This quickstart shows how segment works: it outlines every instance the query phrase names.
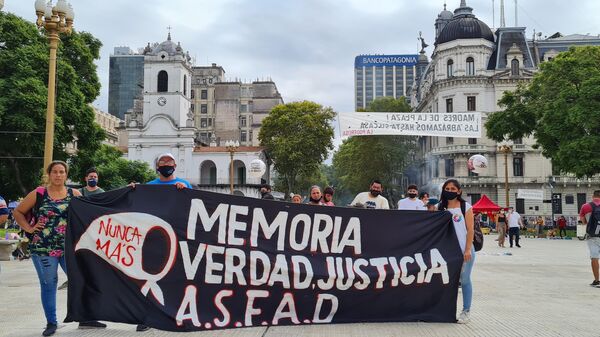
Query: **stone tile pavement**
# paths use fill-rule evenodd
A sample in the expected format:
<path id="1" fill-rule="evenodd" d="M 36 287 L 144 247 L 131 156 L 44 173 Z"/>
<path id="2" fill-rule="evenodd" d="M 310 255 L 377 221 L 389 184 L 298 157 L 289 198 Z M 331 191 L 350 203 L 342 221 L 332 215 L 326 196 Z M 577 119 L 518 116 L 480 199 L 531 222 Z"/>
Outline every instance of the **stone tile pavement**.
<path id="1" fill-rule="evenodd" d="M 391 337 L 396 336 L 503 336 L 600 336 L 600 288 L 593 288 L 588 285 L 592 280 L 586 243 L 578 240 L 523 239 L 521 248 L 500 248 L 496 246 L 492 236 L 486 236 L 485 248 L 477 255 L 473 276 L 474 288 L 474 299 L 472 309 L 472 320 L 468 325 L 424 323 L 379 323 L 246 328 L 204 332 L 188 333 L 193 336 L 238 337 L 264 337 L 287 336 L 293 337 L 326 336 L 330 337 L 363 336 Z M 39 288 L 34 269 L 30 261 L 0 262 L 0 336 L 40 336 L 45 322 L 39 296 Z M 183 334 L 153 330 L 136 334 L 134 326 L 109 322 L 106 330 L 78 330 L 75 323 L 63 324 L 55 336 L 77 336 L 90 337 L 113 336 L 181 336 Z M 66 313 L 66 291 L 58 291 L 58 315 L 63 318 Z M 65 281 L 65 276 L 61 273 L 59 282 Z M 502 255 L 510 251 L 513 255 Z M 459 293 L 459 307 L 461 298 Z"/>

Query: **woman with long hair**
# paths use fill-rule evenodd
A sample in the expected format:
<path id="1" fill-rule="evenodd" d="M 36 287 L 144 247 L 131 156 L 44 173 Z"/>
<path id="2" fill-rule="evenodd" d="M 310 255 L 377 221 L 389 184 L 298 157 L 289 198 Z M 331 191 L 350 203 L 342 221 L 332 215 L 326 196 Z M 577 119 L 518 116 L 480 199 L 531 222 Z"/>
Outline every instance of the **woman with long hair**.
<path id="1" fill-rule="evenodd" d="M 443 184 L 442 189 L 441 200 L 439 206 L 439 210 L 446 210 L 452 213 L 453 224 L 456 232 L 461 249 L 464 255 L 464 260 L 460 280 L 462 289 L 463 305 L 463 309 L 457 321 L 459 323 L 467 323 L 470 319 L 470 312 L 472 300 L 472 291 L 471 274 L 474 263 L 475 255 L 475 250 L 473 246 L 474 232 L 474 218 L 471 205 L 462 198 L 462 191 L 460 183 L 454 179 L 449 179 Z"/>
<path id="2" fill-rule="evenodd" d="M 66 268 L 64 251 L 67 226 L 67 211 L 69 203 L 73 197 L 82 195 L 78 190 L 69 188 L 66 185 L 68 174 L 68 165 L 62 161 L 52 161 L 46 169 L 48 176 L 47 186 L 39 187 L 29 193 L 13 212 L 18 225 L 29 235 L 29 249 L 32 261 L 36 270 L 41 289 L 41 300 L 47 322 L 46 328 L 41 335 L 50 336 L 54 334 L 57 328 L 56 305 L 56 297 L 59 265 L 66 273 Z M 98 328 L 107 327 L 103 324 L 93 321 L 80 323 L 80 327 L 85 328 L 91 327 Z M 33 214 L 31 222 L 27 220 L 26 214 Z"/>

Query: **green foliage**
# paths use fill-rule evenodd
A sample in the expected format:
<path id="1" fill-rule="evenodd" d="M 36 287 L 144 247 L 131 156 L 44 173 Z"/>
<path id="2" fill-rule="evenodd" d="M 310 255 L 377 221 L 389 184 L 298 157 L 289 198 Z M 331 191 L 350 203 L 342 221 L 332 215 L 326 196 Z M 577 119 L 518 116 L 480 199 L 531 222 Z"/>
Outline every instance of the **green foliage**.
<path id="1" fill-rule="evenodd" d="M 99 186 L 106 190 L 117 189 L 123 187 L 131 182 L 137 182 L 144 183 L 156 178 L 156 173 L 151 169 L 147 163 L 140 161 L 131 161 L 122 157 L 123 153 L 114 147 L 106 145 L 102 145 L 98 151 L 96 151 L 91 161 L 80 176 L 79 180 L 84 184 L 84 175 L 86 170 L 91 167 L 95 167 L 98 172 L 99 178 Z"/>
<path id="2" fill-rule="evenodd" d="M 352 194 L 367 190 L 372 180 L 377 179 L 381 180 L 384 186 L 384 194 L 395 197 L 394 193 L 399 193 L 398 181 L 402 172 L 408 163 L 408 155 L 415 149 L 415 137 L 405 136 L 356 136 L 345 140 L 333 157 L 333 163 L 334 173 L 339 183 L 338 187 Z M 412 110 L 403 97 L 396 99 L 389 97 L 382 97 L 375 100 L 371 103 L 368 110 L 378 112 L 407 112 Z"/>
<path id="3" fill-rule="evenodd" d="M 541 64 L 540 69 L 529 85 L 520 87 L 515 92 L 506 92 L 499 103 L 505 110 L 491 114 L 486 123 L 487 134 L 492 139 L 499 141 L 533 135 L 544 156 L 551 159 L 554 167 L 557 171 L 574 174 L 579 177 L 590 176 L 600 173 L 600 49 L 596 45 L 586 47 L 573 47 L 568 51 L 560 54 L 552 60 Z"/>
<path id="4" fill-rule="evenodd" d="M 45 122 L 46 116 L 49 47 L 46 37 L 39 33 L 35 25 L 12 14 L 0 12 L 0 158 L 0 189 L 6 198 L 14 199 L 24 195 L 40 183 L 43 161 Z M 104 132 L 94 121 L 94 113 L 89 104 L 98 96 L 100 87 L 94 61 L 98 59 L 101 42 L 88 33 L 73 32 L 70 36 L 62 35 L 58 51 L 54 153 L 53 158 L 65 160 L 69 158 L 64 145 L 77 139 L 78 148 L 84 156 L 95 151 L 104 137 Z M 81 170 L 75 160 L 71 172 L 78 174 Z"/>
<path id="5" fill-rule="evenodd" d="M 330 108 L 325 108 L 314 102 L 304 101 L 302 102 L 294 102 L 274 107 L 268 116 L 262 122 L 259 138 L 261 145 L 265 147 L 273 161 L 275 169 L 278 173 L 281 185 L 287 197 L 290 192 L 299 192 L 299 188 L 305 188 L 304 183 L 300 181 L 301 177 L 312 178 L 319 170 L 319 165 L 326 159 L 329 150 L 333 149 L 332 140 L 334 135 L 331 123 L 336 113 Z"/>

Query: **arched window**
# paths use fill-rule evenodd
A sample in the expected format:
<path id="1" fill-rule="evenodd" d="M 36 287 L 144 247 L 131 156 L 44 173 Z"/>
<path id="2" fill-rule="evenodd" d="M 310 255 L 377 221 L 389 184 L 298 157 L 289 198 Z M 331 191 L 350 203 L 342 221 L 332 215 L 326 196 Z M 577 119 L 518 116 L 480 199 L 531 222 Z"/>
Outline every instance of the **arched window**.
<path id="1" fill-rule="evenodd" d="M 452 77 L 453 75 L 453 63 L 454 63 L 452 59 L 449 59 L 447 62 L 447 75 L 448 77 Z"/>
<path id="2" fill-rule="evenodd" d="M 187 96 L 187 77 L 188 76 L 184 75 L 183 82 L 183 92 L 184 96 Z"/>
<path id="3" fill-rule="evenodd" d="M 475 74 L 475 67 L 474 60 L 472 57 L 468 57 L 466 60 L 466 75 L 469 76 L 474 76 Z"/>
<path id="4" fill-rule="evenodd" d="M 514 58 L 511 62 L 511 75 L 514 76 L 518 76 L 519 74 L 519 60 L 515 59 Z"/>
<path id="5" fill-rule="evenodd" d="M 162 70 L 158 73 L 157 84 L 157 92 L 168 92 L 168 75 L 166 71 Z"/>

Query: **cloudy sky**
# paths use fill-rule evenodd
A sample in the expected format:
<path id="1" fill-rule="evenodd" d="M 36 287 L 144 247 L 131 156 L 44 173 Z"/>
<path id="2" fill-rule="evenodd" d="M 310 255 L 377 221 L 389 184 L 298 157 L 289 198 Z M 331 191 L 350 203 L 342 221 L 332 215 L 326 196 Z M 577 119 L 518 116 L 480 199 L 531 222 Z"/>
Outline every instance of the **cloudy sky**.
<path id="1" fill-rule="evenodd" d="M 443 8 L 444 0 L 252 0 L 172 0 L 168 1 L 148 0 L 70 0 L 74 7 L 76 29 L 90 32 L 102 41 L 103 46 L 98 66 L 102 86 L 101 95 L 95 104 L 106 112 L 108 103 L 108 59 L 115 46 L 129 46 L 134 49 L 145 46 L 149 42 L 163 42 L 167 35 L 167 26 L 171 26 L 173 41 L 179 41 L 195 60 L 197 65 L 216 63 L 225 68 L 227 78 L 247 80 L 273 78 L 286 102 L 308 99 L 330 107 L 339 112 L 353 110 L 353 58 L 360 54 L 409 54 L 419 52 L 417 35 L 421 30 L 427 43 L 433 45 L 435 17 Z M 549 36 L 558 31 L 564 34 L 579 33 L 600 34 L 600 0 L 561 1 L 553 0 L 519 0 L 518 26 L 526 26 L 530 37 L 535 30 Z M 5 0 L 4 10 L 34 21 L 34 0 Z M 477 17 L 493 27 L 492 0 L 467 0 Z M 506 25 L 514 26 L 514 0 L 506 0 Z M 453 10 L 460 5 L 460 0 L 447 0 L 448 10 Z M 496 26 L 499 25 L 499 0 L 495 0 L 496 8 Z M 429 56 L 434 47 L 428 47 Z"/>

